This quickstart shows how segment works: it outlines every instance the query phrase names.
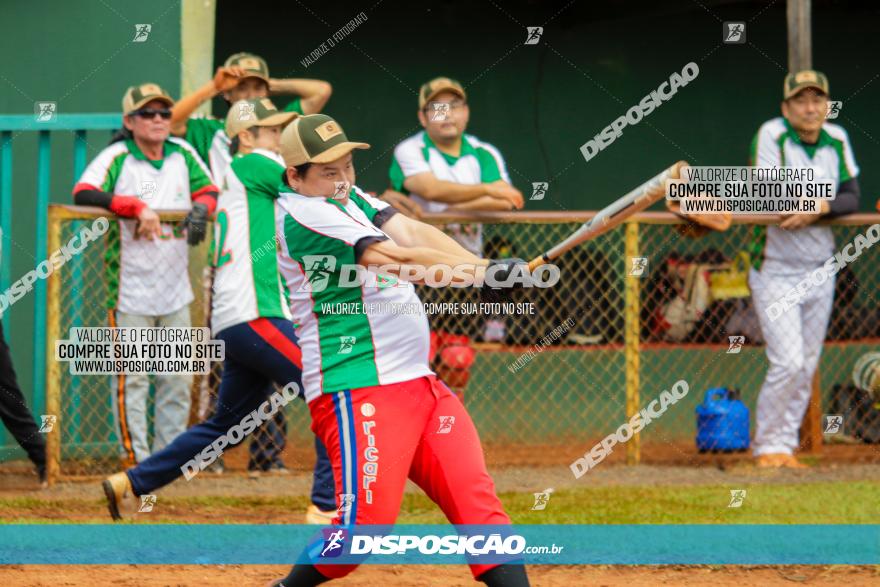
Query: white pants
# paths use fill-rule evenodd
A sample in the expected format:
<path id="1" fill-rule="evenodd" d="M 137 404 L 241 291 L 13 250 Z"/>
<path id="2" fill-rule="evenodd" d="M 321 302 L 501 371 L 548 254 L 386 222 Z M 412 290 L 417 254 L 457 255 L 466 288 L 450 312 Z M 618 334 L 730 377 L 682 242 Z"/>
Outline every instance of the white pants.
<path id="1" fill-rule="evenodd" d="M 112 381 L 114 420 L 123 458 L 139 463 L 151 455 L 148 439 L 147 403 L 150 387 L 149 375 L 142 374 L 114 375 Z M 190 413 L 192 374 L 155 375 L 156 383 L 153 452 L 161 450 L 186 429 Z M 148 316 L 129 314 L 111 310 L 110 324 L 121 327 L 190 327 L 190 314 L 188 305 L 173 313 L 160 316 Z"/>
<path id="2" fill-rule="evenodd" d="M 810 284 L 805 296 L 795 305 L 771 320 L 767 310 L 809 274 L 786 276 L 752 270 L 749 276 L 749 282 L 755 307 L 765 341 L 769 368 L 758 398 L 756 416 L 756 430 L 753 447 L 754 456 L 771 453 L 793 454 L 799 443 L 799 429 L 812 393 L 812 380 L 817 368 L 832 308 L 834 292 L 834 276 L 821 285 Z"/>

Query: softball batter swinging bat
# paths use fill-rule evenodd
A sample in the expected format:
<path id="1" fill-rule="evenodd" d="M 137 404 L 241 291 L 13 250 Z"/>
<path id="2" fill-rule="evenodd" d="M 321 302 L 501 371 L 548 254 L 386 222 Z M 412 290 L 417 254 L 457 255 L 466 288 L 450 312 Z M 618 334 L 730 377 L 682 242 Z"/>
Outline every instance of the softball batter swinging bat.
<path id="1" fill-rule="evenodd" d="M 689 165 L 684 161 L 679 161 L 654 177 L 631 191 L 600 211 L 592 218 L 586 222 L 567 238 L 540 256 L 535 258 L 529 262 L 529 270 L 533 271 L 540 266 L 548 263 L 582 243 L 594 238 L 611 230 L 636 213 L 644 210 L 665 197 L 666 191 L 666 182 L 671 179 L 679 179 L 683 167 Z"/>

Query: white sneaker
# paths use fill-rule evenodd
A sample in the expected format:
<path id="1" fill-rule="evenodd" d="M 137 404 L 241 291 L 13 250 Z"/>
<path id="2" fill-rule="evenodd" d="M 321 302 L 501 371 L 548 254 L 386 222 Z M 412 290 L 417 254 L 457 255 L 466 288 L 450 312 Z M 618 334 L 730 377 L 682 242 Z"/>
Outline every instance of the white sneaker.
<path id="1" fill-rule="evenodd" d="M 323 511 L 314 504 L 310 504 L 306 510 L 305 521 L 308 524 L 323 525 L 327 525 L 331 524 L 333 519 L 337 516 L 337 510 Z"/>

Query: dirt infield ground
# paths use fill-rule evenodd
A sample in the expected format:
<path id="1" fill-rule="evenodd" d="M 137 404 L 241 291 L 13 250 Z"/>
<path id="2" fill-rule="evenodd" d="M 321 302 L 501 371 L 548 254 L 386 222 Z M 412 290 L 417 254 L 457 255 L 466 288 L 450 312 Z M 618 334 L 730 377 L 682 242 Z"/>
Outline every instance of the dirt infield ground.
<path id="1" fill-rule="evenodd" d="M 880 573 L 876 568 L 840 566 L 825 567 L 803 566 L 771 567 L 655 567 L 565 566 L 543 567 L 529 567 L 531 583 L 536 587 L 557 587 L 579 585 L 616 587 L 646 587 L 658 585 L 697 587 L 706 586 L 789 585 L 801 583 L 812 586 L 858 587 L 876 585 L 880 582 Z M 36 587 L 87 586 L 149 587 L 210 585 L 220 587 L 260 587 L 271 579 L 286 575 L 288 567 L 231 565 L 223 566 L 133 566 L 14 566 L 0 567 L 0 584 L 7 586 Z M 432 586 L 469 587 L 483 584 L 474 582 L 465 566 L 411 566 L 383 565 L 359 568 L 351 577 L 330 584 L 342 586 L 425 587 Z"/>

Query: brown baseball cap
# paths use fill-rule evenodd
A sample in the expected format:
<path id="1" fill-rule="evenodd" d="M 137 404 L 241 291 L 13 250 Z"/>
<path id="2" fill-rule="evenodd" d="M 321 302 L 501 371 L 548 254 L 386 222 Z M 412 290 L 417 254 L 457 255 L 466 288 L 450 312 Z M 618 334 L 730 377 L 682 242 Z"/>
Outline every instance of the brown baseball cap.
<path id="1" fill-rule="evenodd" d="M 431 100 L 443 91 L 449 91 L 458 95 L 464 100 L 466 100 L 466 94 L 461 84 L 457 81 L 447 77 L 437 77 L 422 85 L 419 92 L 419 110 L 423 109 Z"/>
<path id="2" fill-rule="evenodd" d="M 247 73 L 246 77 L 255 77 L 269 83 L 269 71 L 266 61 L 262 58 L 254 54 L 245 52 L 240 52 L 229 57 L 224 64 L 224 68 L 233 66 L 243 68 Z"/>
<path id="3" fill-rule="evenodd" d="M 233 138 L 240 132 L 254 126 L 264 127 L 268 126 L 285 125 L 298 116 L 296 112 L 280 112 L 268 98 L 258 98 L 249 100 L 241 100 L 236 102 L 231 106 L 226 119 L 225 129 L 228 137 Z"/>
<path id="4" fill-rule="evenodd" d="M 280 141 L 281 154 L 287 166 L 296 166 L 306 163 L 328 163 L 338 159 L 355 149 L 370 149 L 370 144 L 349 141 L 340 125 L 332 117 L 322 114 L 314 114 L 297 117 L 283 130 Z"/>
<path id="5" fill-rule="evenodd" d="M 122 102 L 122 109 L 123 115 L 127 115 L 153 100 L 159 100 L 164 102 L 170 107 L 174 106 L 174 101 L 161 87 L 154 83 L 145 83 L 140 85 L 129 87 L 125 93 Z"/>
<path id="6" fill-rule="evenodd" d="M 784 99 L 789 99 L 804 89 L 809 88 L 814 88 L 820 91 L 826 95 L 829 95 L 829 83 L 826 75 L 816 70 L 802 70 L 797 72 L 787 74 L 784 83 Z"/>

